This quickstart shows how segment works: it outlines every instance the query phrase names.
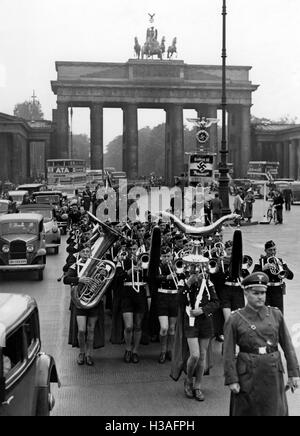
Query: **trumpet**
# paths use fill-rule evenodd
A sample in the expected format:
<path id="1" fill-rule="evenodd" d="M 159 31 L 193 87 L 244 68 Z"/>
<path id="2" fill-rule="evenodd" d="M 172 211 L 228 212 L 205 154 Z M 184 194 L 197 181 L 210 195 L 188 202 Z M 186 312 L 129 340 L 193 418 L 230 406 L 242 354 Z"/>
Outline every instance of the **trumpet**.
<path id="1" fill-rule="evenodd" d="M 182 260 L 181 259 L 177 259 L 174 263 L 174 266 L 169 260 L 168 265 L 168 267 L 173 280 L 176 287 L 177 290 L 179 285 L 179 280 L 177 274 L 179 274 L 183 273 L 184 269 L 184 265 Z M 175 265 L 175 269 L 174 271 L 174 267 Z"/>
<path id="2" fill-rule="evenodd" d="M 211 251 L 217 257 L 224 257 L 226 256 L 225 245 L 221 242 L 216 242 L 213 246 L 213 247 Z"/>
<path id="3" fill-rule="evenodd" d="M 244 270 L 248 269 L 252 266 L 253 262 L 253 261 L 252 257 L 248 255 L 244 255 L 243 257 L 242 264 L 242 269 Z"/>
<path id="4" fill-rule="evenodd" d="M 208 269 L 210 274 L 214 274 L 218 272 L 219 270 L 219 259 L 215 257 L 215 258 L 213 257 L 209 259 L 208 265 Z"/>
<path id="5" fill-rule="evenodd" d="M 272 256 L 267 259 L 267 263 L 270 264 L 270 268 L 269 269 L 271 274 L 274 275 L 278 276 L 279 278 L 284 279 L 286 275 L 286 271 L 284 270 L 282 262 L 277 257 L 273 256 Z"/>
<path id="6" fill-rule="evenodd" d="M 149 263 L 150 258 L 149 253 L 145 252 L 146 253 L 141 253 L 138 257 L 138 259 L 137 264 L 140 265 L 143 270 L 146 269 L 148 269 Z"/>

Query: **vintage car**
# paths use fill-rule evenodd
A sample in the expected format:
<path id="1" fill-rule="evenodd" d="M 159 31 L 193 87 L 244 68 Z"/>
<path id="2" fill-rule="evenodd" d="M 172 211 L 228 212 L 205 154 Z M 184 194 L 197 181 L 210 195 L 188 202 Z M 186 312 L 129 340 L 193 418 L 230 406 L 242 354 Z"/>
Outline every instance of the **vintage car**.
<path id="1" fill-rule="evenodd" d="M 36 192 L 41 190 L 45 187 L 44 186 L 43 184 L 39 184 L 36 183 L 32 184 L 26 184 L 20 185 L 15 189 L 19 191 L 24 191 L 24 190 L 29 192 L 29 196 L 32 196 L 33 192 Z"/>
<path id="2" fill-rule="evenodd" d="M 37 192 L 33 192 L 32 197 L 33 201 L 37 204 L 49 204 L 55 206 L 62 206 L 63 195 L 61 191 L 41 191 Z"/>
<path id="3" fill-rule="evenodd" d="M 43 217 L 45 233 L 45 239 L 46 249 L 54 249 L 54 253 L 58 254 L 61 241 L 61 233 L 54 215 L 54 210 L 51 205 L 43 204 L 29 204 L 27 205 L 22 205 L 19 209 L 21 213 L 32 213 L 39 214 Z"/>
<path id="4" fill-rule="evenodd" d="M 38 275 L 38 280 L 43 280 L 43 272 L 46 262 L 45 235 L 44 225 L 42 216 L 37 214 L 26 214 L 21 213 L 17 214 L 13 214 L 0 216 L 0 273 L 11 271 L 37 271 Z"/>
<path id="5" fill-rule="evenodd" d="M 29 198 L 29 192 L 25 190 L 18 190 L 13 191 L 9 191 L 8 193 L 10 197 L 11 197 L 16 204 L 16 207 L 19 208 L 19 206 L 24 202 L 22 201 L 26 201 L 26 198 Z"/>
<path id="6" fill-rule="evenodd" d="M 51 382 L 60 385 L 55 362 L 52 356 L 41 352 L 41 343 L 38 308 L 35 300 L 29 296 L 3 293 L 0 297 L 0 416 L 49 416 L 55 402 L 51 390 Z"/>
<path id="7" fill-rule="evenodd" d="M 7 213 L 12 213 L 14 211 L 14 207 L 12 202 L 8 200 L 0 199 L 0 215 L 9 214 Z"/>

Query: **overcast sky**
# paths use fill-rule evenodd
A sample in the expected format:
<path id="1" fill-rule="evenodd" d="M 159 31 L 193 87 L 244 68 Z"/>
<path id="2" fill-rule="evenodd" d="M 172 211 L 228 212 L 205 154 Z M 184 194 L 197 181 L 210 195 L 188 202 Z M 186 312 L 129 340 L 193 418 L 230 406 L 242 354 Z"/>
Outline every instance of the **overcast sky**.
<path id="1" fill-rule="evenodd" d="M 140 43 L 144 43 L 149 20 L 148 13 L 155 13 L 155 26 L 158 30 L 159 40 L 164 34 L 167 47 L 176 35 L 177 41 L 178 59 L 195 64 L 221 64 L 222 29 L 222 0 L 31 0 L 0 0 L 0 112 L 12 114 L 14 105 L 30 98 L 34 89 L 40 101 L 46 118 L 51 119 L 52 109 L 56 107 L 56 98 L 51 90 L 50 81 L 56 79 L 55 61 L 125 62 L 133 56 L 133 38 L 138 35 Z M 300 65 L 299 46 L 300 0 L 227 0 L 227 65 L 248 65 L 253 67 L 250 73 L 250 81 L 261 86 L 253 95 L 252 115 L 276 119 L 286 115 L 300 119 Z M 121 110 L 105 110 L 104 138 L 106 143 L 122 131 Z M 73 114 L 73 133 L 89 133 L 89 110 L 77 110 Z M 163 111 L 139 111 L 139 127 L 156 124 L 164 121 Z"/>

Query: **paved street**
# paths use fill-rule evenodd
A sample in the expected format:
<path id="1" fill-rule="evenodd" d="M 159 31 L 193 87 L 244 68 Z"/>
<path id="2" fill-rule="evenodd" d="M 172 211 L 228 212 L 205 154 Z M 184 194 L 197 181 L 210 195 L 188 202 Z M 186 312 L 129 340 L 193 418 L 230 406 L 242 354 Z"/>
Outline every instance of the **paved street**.
<path id="1" fill-rule="evenodd" d="M 37 299 L 40 312 L 43 350 L 55 356 L 62 385 L 60 390 L 55 389 L 56 405 L 53 415 L 99 415 L 110 416 L 131 415 L 148 416 L 153 415 L 168 416 L 173 415 L 180 416 L 227 415 L 229 402 L 228 390 L 223 385 L 221 361 L 221 345 L 214 343 L 214 365 L 210 376 L 204 378 L 203 390 L 207 401 L 201 403 L 185 398 L 183 392 L 183 378 L 175 383 L 169 376 L 170 364 L 161 365 L 157 363 L 159 348 L 158 344 L 142 346 L 140 351 L 141 361 L 136 365 L 123 363 L 123 346 L 109 344 L 110 328 L 110 317 L 106 314 L 106 346 L 95 353 L 96 367 L 78 367 L 76 363 L 77 351 L 67 345 L 69 310 L 69 287 L 57 282 L 66 256 L 62 247 L 60 255 L 48 255 L 44 282 L 33 281 L 30 275 L 22 277 L 10 276 L 0 283 L 2 292 L 26 293 Z M 299 291 L 300 255 L 300 236 L 299 232 L 300 206 L 294 206 L 289 214 L 284 214 L 284 225 L 257 225 L 242 227 L 243 237 L 244 253 L 252 256 L 255 262 L 263 252 L 264 242 L 272 238 L 278 245 L 278 256 L 283 258 L 295 274 L 294 280 L 288 283 L 285 301 L 286 319 L 290 330 L 298 328 L 298 342 L 294 337 L 298 356 L 300 360 L 300 295 Z M 291 415 L 299 415 L 300 405 L 300 389 L 295 394 L 287 393 Z M 262 200 L 257 200 L 254 206 L 254 218 L 262 219 Z M 234 229 L 226 227 L 224 241 L 232 237 Z"/>

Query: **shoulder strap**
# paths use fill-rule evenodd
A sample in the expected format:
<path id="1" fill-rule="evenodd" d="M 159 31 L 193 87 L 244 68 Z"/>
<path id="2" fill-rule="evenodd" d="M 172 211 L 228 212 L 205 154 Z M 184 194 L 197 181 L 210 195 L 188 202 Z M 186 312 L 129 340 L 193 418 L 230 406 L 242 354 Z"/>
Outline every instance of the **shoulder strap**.
<path id="1" fill-rule="evenodd" d="M 257 329 L 256 325 L 250 322 L 245 316 L 240 313 L 240 311 L 237 311 L 237 313 L 249 326 L 257 335 L 258 336 L 262 339 L 268 344 L 268 339 Z M 268 306 L 267 309 L 270 315 L 270 309 Z"/>

